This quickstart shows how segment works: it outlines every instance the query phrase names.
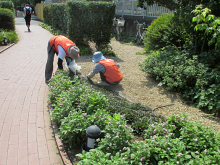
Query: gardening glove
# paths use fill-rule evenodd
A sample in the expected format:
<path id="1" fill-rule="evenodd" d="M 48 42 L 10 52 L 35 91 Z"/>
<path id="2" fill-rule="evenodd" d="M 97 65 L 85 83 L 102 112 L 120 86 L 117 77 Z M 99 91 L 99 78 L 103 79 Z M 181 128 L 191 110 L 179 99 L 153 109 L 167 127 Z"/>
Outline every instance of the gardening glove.
<path id="1" fill-rule="evenodd" d="M 87 75 L 88 78 L 93 78 L 95 75 L 92 70 L 90 73 L 90 74 Z"/>

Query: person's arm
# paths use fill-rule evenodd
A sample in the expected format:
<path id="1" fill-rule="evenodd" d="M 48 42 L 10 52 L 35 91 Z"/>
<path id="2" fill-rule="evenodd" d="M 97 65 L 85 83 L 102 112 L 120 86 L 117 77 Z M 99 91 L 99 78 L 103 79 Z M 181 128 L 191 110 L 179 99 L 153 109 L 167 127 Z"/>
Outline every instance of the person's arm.
<path id="1" fill-rule="evenodd" d="M 58 67 L 59 69 L 63 69 L 63 60 L 59 58 L 58 59 Z"/>
<path id="2" fill-rule="evenodd" d="M 57 46 L 58 50 L 58 67 L 59 69 L 63 69 L 63 60 L 66 54 L 66 53 L 63 48 L 59 45 Z"/>
<path id="3" fill-rule="evenodd" d="M 86 76 L 89 78 L 93 78 L 95 75 L 96 74 L 100 72 L 104 72 L 103 73 L 105 72 L 105 68 L 102 64 L 98 63 L 97 64 L 93 71 L 92 71 Z"/>

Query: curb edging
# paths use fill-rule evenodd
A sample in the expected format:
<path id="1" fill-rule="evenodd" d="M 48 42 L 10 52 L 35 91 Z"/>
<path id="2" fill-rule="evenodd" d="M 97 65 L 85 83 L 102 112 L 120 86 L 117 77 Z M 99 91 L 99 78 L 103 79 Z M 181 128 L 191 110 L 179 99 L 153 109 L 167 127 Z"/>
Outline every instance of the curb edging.
<path id="1" fill-rule="evenodd" d="M 67 153 L 66 153 L 62 142 L 58 135 L 56 135 L 59 131 L 59 130 L 56 124 L 52 119 L 50 116 L 51 124 L 53 131 L 55 139 L 57 146 L 58 149 L 62 160 L 64 165 L 73 165 L 70 160 Z M 49 107 L 49 113 L 51 117 L 51 107 Z"/>
<path id="2" fill-rule="evenodd" d="M 3 52 L 17 43 L 16 41 L 15 43 L 13 43 L 8 46 L 2 50 L 0 52 L 1 54 Z"/>

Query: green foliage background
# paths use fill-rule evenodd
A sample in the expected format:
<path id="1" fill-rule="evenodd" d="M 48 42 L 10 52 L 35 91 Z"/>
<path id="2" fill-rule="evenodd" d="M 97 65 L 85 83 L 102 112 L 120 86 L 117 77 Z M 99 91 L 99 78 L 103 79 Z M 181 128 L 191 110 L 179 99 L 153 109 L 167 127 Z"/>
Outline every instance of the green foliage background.
<path id="1" fill-rule="evenodd" d="M 90 41 L 95 42 L 98 49 L 100 49 L 104 44 L 104 46 L 110 43 L 111 35 L 112 23 L 115 13 L 115 3 L 109 2 L 100 2 L 102 1 L 97 2 L 77 1 L 67 1 L 69 2 L 58 4 L 52 4 L 50 8 L 50 6 L 46 6 L 43 11 L 44 15 L 44 23 L 51 25 L 53 29 L 57 29 L 62 33 L 67 36 L 78 45 L 81 44 L 86 44 Z"/>
<path id="2" fill-rule="evenodd" d="M 10 9 L 4 8 L 0 8 L 0 29 L 7 30 L 15 30 L 15 25 L 14 14 Z"/>

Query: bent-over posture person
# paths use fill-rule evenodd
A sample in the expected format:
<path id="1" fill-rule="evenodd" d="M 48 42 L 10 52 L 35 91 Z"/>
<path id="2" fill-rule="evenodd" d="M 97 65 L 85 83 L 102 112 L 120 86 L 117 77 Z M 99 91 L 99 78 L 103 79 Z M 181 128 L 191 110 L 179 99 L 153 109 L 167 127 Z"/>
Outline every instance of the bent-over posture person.
<path id="1" fill-rule="evenodd" d="M 45 71 L 45 80 L 46 84 L 48 84 L 53 72 L 53 68 L 54 54 L 56 53 L 58 56 L 58 67 L 59 69 L 63 69 L 63 61 L 65 57 L 68 64 L 69 62 L 79 58 L 79 54 L 80 50 L 79 49 L 75 44 L 75 43 L 66 37 L 62 35 L 58 35 L 60 36 L 55 36 L 50 39 L 48 43 L 47 49 L 48 55 Z"/>

